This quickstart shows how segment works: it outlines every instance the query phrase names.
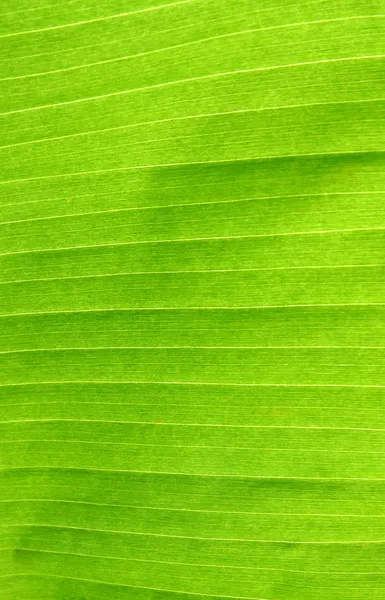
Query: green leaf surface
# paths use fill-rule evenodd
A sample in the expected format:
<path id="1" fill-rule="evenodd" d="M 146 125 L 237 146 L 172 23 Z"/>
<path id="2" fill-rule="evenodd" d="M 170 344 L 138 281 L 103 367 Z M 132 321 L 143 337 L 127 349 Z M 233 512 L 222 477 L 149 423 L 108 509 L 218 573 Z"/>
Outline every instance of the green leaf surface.
<path id="1" fill-rule="evenodd" d="M 4 0 L 0 10 L 0 197 L 0 600 L 385 600 L 385 341 L 385 204 L 385 50 L 385 0 L 131 0 L 47 2 L 43 0 Z"/>

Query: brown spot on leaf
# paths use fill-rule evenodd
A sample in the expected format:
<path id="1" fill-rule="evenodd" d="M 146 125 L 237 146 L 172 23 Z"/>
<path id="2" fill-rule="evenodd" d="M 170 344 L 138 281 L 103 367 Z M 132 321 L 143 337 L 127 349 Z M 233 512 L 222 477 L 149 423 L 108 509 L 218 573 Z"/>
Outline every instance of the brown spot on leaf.
<path id="1" fill-rule="evenodd" d="M 279 417 L 279 416 L 283 416 L 287 413 L 286 412 L 284 409 L 280 408 L 273 408 L 271 412 L 272 416 Z"/>

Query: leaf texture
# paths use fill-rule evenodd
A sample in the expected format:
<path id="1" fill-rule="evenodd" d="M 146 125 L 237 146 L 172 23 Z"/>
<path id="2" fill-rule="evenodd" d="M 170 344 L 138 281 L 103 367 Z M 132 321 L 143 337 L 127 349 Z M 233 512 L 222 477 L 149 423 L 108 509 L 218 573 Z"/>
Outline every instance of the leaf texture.
<path id="1" fill-rule="evenodd" d="M 75 0 L 50 4 L 40 0 L 4 0 L 1 8 L 0 77 L 0 364 L 0 600 L 385 600 L 384 230 L 385 0 L 185 0 L 166 2 L 159 0 Z"/>

